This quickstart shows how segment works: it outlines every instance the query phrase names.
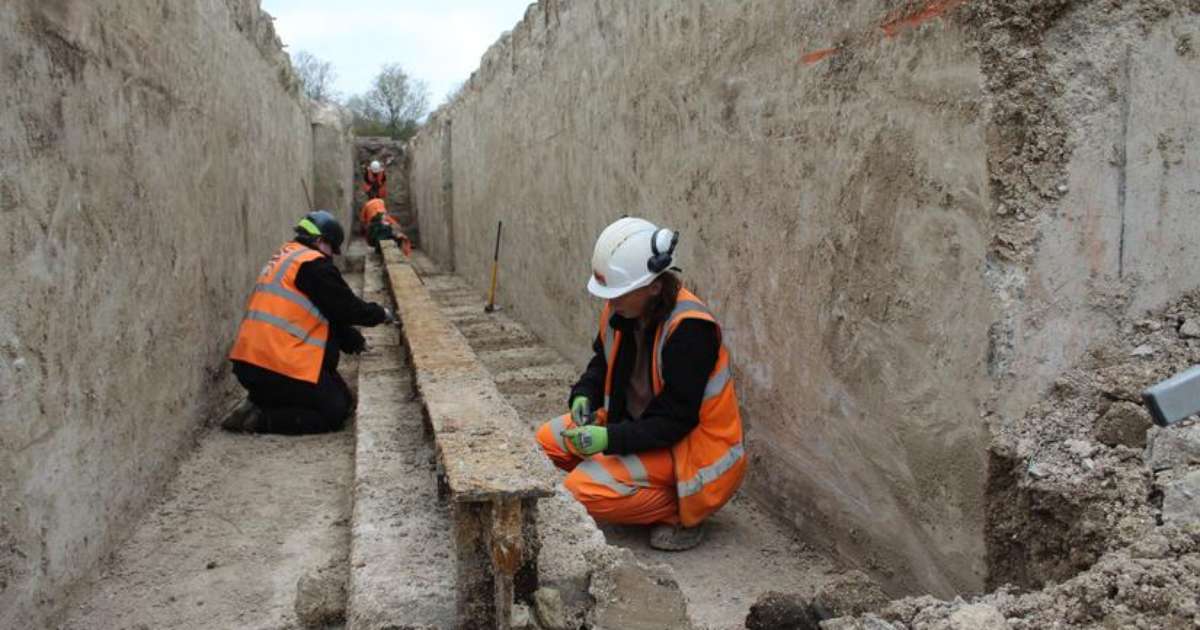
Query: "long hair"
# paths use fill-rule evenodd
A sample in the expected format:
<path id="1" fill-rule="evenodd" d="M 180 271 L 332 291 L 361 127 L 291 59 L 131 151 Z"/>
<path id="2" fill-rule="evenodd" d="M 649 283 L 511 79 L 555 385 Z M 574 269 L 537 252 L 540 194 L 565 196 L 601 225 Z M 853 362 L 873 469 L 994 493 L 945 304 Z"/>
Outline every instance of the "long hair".
<path id="1" fill-rule="evenodd" d="M 680 279 L 673 273 L 669 271 L 663 273 L 653 281 L 661 284 L 661 290 L 651 303 L 647 305 L 648 323 L 652 326 L 656 327 L 663 323 L 674 309 L 677 301 L 679 291 L 682 285 Z"/>

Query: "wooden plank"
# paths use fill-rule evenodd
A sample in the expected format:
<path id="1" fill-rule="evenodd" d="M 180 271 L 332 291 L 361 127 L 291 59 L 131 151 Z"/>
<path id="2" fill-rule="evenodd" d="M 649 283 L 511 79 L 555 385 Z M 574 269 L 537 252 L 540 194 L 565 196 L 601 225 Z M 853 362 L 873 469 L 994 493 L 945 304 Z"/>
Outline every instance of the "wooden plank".
<path id="1" fill-rule="evenodd" d="M 383 252 L 387 274 L 403 327 L 416 377 L 417 388 L 424 402 L 451 500 L 457 502 L 484 502 L 552 496 L 557 480 L 548 461 L 540 451 L 531 430 L 521 422 L 519 415 L 499 392 L 491 376 L 476 356 L 467 341 L 442 314 L 414 271 L 391 242 L 384 242 Z"/>

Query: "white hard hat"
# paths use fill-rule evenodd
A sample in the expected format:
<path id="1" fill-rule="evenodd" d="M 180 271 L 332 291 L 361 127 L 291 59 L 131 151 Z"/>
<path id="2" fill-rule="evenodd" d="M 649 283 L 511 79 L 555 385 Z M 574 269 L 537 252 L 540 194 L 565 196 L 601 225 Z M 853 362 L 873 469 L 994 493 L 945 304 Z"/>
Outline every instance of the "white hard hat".
<path id="1" fill-rule="evenodd" d="M 592 275 L 587 285 L 590 293 L 603 299 L 612 299 L 648 285 L 671 266 L 678 237 L 677 233 L 667 229 L 662 229 L 643 219 L 626 217 L 611 224 L 600 234 L 595 245 L 592 261 Z"/>
<path id="2" fill-rule="evenodd" d="M 375 160 L 370 163 L 369 167 L 370 171 L 374 173 L 378 173 L 382 170 L 382 166 L 379 161 Z"/>

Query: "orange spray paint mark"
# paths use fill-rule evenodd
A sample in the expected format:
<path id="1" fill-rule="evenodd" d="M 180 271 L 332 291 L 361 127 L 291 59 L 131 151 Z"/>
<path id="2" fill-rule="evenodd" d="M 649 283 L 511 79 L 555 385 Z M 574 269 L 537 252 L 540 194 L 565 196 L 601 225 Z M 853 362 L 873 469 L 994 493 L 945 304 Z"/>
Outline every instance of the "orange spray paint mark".
<path id="1" fill-rule="evenodd" d="M 891 38 L 903 31 L 940 17 L 971 0 L 927 0 L 920 10 L 906 15 L 898 13 L 891 13 L 880 28 L 886 37 Z M 808 66 L 823 60 L 839 52 L 839 47 L 814 50 L 801 56 L 800 61 Z"/>
<path id="2" fill-rule="evenodd" d="M 805 54 L 801 58 L 801 62 L 807 65 L 810 65 L 818 62 L 836 53 L 839 50 L 836 48 L 828 48 L 818 50 Z"/>
<path id="3" fill-rule="evenodd" d="M 970 0 L 928 0 L 920 10 L 906 16 L 893 16 L 880 27 L 887 37 L 894 37 L 900 32 L 937 18 L 969 1 Z"/>

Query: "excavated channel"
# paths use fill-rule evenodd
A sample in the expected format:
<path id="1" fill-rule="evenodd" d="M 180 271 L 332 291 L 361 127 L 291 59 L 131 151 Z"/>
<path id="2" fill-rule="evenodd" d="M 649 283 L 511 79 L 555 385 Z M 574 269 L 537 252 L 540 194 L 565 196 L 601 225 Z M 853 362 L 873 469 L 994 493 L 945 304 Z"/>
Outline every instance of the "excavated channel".
<path id="1" fill-rule="evenodd" d="M 811 594 L 842 572 L 832 559 L 819 554 L 747 498 L 738 497 L 709 522 L 706 542 L 700 548 L 684 553 L 665 553 L 650 549 L 646 542 L 648 531 L 642 527 L 600 526 L 609 543 L 630 549 L 642 562 L 671 566 L 687 599 L 688 612 L 699 627 L 714 629 L 742 628 L 750 607 L 761 594 L 772 590 Z M 440 271 L 432 261 L 418 253 L 413 262 L 445 316 L 457 326 L 494 378 L 500 391 L 531 428 L 565 411 L 565 396 L 580 371 L 503 311 L 484 314 L 484 298 L 457 276 Z"/>

